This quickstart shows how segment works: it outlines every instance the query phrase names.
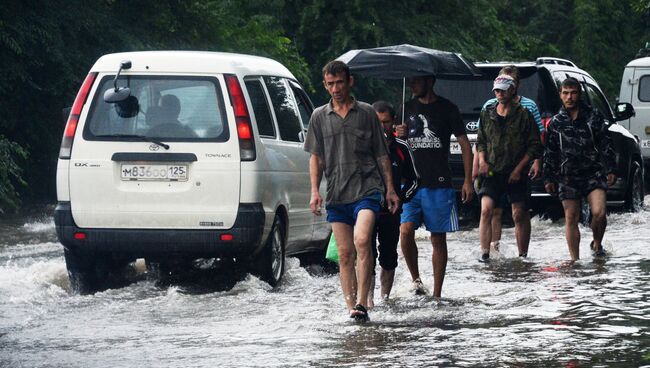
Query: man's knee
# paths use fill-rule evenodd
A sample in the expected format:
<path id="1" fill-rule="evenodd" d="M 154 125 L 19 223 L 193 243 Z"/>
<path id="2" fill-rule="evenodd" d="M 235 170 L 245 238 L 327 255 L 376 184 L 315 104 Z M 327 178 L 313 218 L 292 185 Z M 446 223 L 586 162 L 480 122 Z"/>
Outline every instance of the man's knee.
<path id="1" fill-rule="evenodd" d="M 602 222 L 606 220 L 606 212 L 605 208 L 599 207 L 601 208 L 592 209 L 592 222 Z"/>
<path id="2" fill-rule="evenodd" d="M 481 211 L 481 217 L 491 219 L 493 215 L 493 211 L 494 212 L 492 207 L 484 206 L 482 206 Z"/>
<path id="3" fill-rule="evenodd" d="M 512 218 L 514 223 L 519 224 L 527 222 L 530 218 L 528 210 L 523 202 L 522 204 L 514 205 L 512 207 Z"/>
<path id="4" fill-rule="evenodd" d="M 413 223 L 411 222 L 405 222 L 407 223 L 402 223 L 400 226 L 400 237 L 404 236 L 408 237 L 412 237 L 414 236 L 415 228 Z"/>

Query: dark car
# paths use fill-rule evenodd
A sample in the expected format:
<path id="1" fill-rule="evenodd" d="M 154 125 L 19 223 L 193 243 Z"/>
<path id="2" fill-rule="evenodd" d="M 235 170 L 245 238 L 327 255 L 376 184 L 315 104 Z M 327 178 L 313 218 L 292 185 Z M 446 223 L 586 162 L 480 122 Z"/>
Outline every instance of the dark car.
<path id="1" fill-rule="evenodd" d="M 435 88 L 436 92 L 457 104 L 463 117 L 470 142 L 475 145 L 479 114 L 485 102 L 495 96 L 492 90 L 493 81 L 502 67 L 513 63 L 520 71 L 519 95 L 533 99 L 537 104 L 542 118 L 542 122 L 546 127 L 551 119 L 560 109 L 559 87 L 562 81 L 568 77 L 575 77 L 582 83 L 584 101 L 603 113 L 611 135 L 617 163 L 619 176 L 615 184 L 607 190 L 607 205 L 611 208 L 617 207 L 635 211 L 642 207 L 644 193 L 643 182 L 643 161 L 637 139 L 616 121 L 627 119 L 635 112 L 630 104 L 618 104 L 613 112 L 597 82 L 586 72 L 568 60 L 544 57 L 532 62 L 520 62 L 476 63 L 477 68 L 483 73 L 479 76 L 448 79 L 438 78 Z M 537 180 L 532 183 L 532 205 L 535 212 L 545 212 L 549 206 L 559 204 L 558 200 L 545 192 L 542 180 Z M 452 138 L 450 153 L 450 163 L 455 188 L 461 188 L 464 176 L 464 171 L 458 143 Z M 469 211 L 475 214 L 479 204 L 475 201 L 472 205 L 463 209 L 465 214 Z"/>

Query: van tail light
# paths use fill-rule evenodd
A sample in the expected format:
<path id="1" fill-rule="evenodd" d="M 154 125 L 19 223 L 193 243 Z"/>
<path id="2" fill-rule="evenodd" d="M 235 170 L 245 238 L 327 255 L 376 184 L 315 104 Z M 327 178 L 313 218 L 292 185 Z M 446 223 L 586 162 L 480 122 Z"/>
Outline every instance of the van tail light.
<path id="1" fill-rule="evenodd" d="M 238 138 L 239 138 L 240 156 L 242 161 L 254 161 L 256 157 L 254 141 L 250 116 L 239 80 L 236 75 L 226 74 L 225 78 L 230 97 L 231 104 L 233 107 L 235 115 Z"/>
<path id="2" fill-rule="evenodd" d="M 82 109 L 87 99 L 90 90 L 96 78 L 97 74 L 96 72 L 88 74 L 76 96 L 67 121 L 61 144 L 59 156 L 60 159 L 70 159 L 72 144 Z"/>
<path id="3" fill-rule="evenodd" d="M 550 123 L 552 119 L 553 118 L 549 116 L 541 119 L 542 124 L 544 128 L 544 132 L 542 132 L 541 137 L 542 143 L 546 142 L 545 141 L 545 138 L 546 132 Z"/>

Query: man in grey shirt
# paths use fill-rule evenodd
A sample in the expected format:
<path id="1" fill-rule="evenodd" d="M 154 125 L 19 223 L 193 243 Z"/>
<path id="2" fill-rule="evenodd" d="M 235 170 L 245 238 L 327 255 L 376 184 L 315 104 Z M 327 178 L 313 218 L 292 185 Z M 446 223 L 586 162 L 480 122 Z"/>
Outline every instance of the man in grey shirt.
<path id="1" fill-rule="evenodd" d="M 304 146 L 305 151 L 310 152 L 311 209 L 314 214 L 321 215 L 323 200 L 319 192 L 320 181 L 324 172 L 327 182 L 327 220 L 331 223 L 339 254 L 340 279 L 345 301 L 351 317 L 358 321 L 368 321 L 368 312 L 365 306 L 371 281 L 373 259 L 371 241 L 376 215 L 381 209 L 382 194 L 384 190 L 389 211 L 393 213 L 398 209 L 399 199 L 394 189 L 390 161 L 384 135 L 374 110 L 370 105 L 356 100 L 350 95 L 353 79 L 346 64 L 340 61 L 330 61 L 323 69 L 324 86 L 332 98 L 329 103 L 316 109 L 312 114 Z"/>

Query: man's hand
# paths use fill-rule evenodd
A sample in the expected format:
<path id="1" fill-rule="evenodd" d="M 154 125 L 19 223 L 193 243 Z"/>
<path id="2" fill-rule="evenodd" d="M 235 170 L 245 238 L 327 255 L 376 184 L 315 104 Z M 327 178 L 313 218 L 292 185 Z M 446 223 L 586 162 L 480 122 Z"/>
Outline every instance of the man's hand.
<path id="1" fill-rule="evenodd" d="M 467 203 L 471 201 L 473 199 L 474 191 L 473 187 L 472 182 L 465 181 L 462 187 L 461 193 L 461 197 L 462 203 Z"/>
<path id="2" fill-rule="evenodd" d="M 398 196 L 395 191 L 392 189 L 386 192 L 386 201 L 388 205 L 388 210 L 389 210 L 391 214 L 395 214 L 399 208 L 400 200 Z"/>
<path id="3" fill-rule="evenodd" d="M 607 174 L 607 185 L 610 186 L 611 186 L 616 182 L 617 178 L 616 174 L 612 173 L 608 173 L 610 174 Z"/>
<path id="4" fill-rule="evenodd" d="M 394 126 L 397 137 L 402 138 L 406 138 L 407 134 L 407 125 L 403 123 L 402 124 Z"/>
<path id="5" fill-rule="evenodd" d="M 508 179 L 508 183 L 511 184 L 518 182 L 521 180 L 521 172 L 518 170 L 516 169 L 512 171 Z"/>
<path id="6" fill-rule="evenodd" d="M 544 187 L 545 187 L 546 192 L 552 195 L 555 195 L 557 190 L 556 185 L 555 183 L 546 183 Z"/>
<path id="7" fill-rule="evenodd" d="M 321 211 L 323 202 L 322 197 L 321 197 L 319 192 L 317 190 L 316 192 L 312 192 L 310 202 L 310 206 L 311 212 L 318 216 L 322 215 Z"/>
<path id="8" fill-rule="evenodd" d="M 535 159 L 537 160 L 534 160 L 533 164 L 530 169 L 528 175 L 531 180 L 537 179 L 540 176 L 541 172 L 541 160 L 539 159 Z"/>

